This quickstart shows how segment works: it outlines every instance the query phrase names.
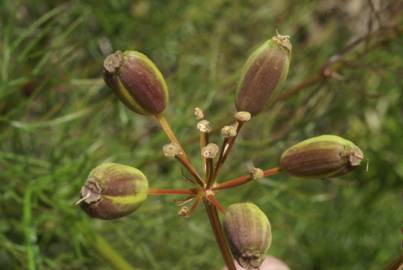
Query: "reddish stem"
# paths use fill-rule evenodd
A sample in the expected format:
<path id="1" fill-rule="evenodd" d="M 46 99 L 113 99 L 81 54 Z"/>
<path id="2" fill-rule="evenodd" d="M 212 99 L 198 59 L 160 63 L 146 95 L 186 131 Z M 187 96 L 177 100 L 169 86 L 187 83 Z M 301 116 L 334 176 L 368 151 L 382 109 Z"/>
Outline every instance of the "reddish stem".
<path id="1" fill-rule="evenodd" d="M 196 185 L 197 183 L 200 187 L 204 187 L 205 185 L 205 184 L 203 180 L 199 175 L 197 172 L 186 157 L 185 155 L 180 154 L 175 157 L 188 171 L 192 176 L 193 177 L 192 180 L 196 181 Z"/>
<path id="2" fill-rule="evenodd" d="M 212 188 L 214 191 L 219 190 L 221 190 L 236 187 L 245 184 L 253 180 L 254 180 L 251 174 L 247 175 L 245 175 L 232 179 L 216 185 Z M 274 175 L 279 173 L 280 172 L 280 168 L 276 167 L 272 168 L 271 168 L 264 171 L 264 175 L 265 177 Z"/>
<path id="3" fill-rule="evenodd" d="M 193 189 L 164 189 L 154 188 L 150 188 L 148 191 L 148 195 L 185 195 L 189 195 L 196 194 L 196 191 Z"/>
<path id="4" fill-rule="evenodd" d="M 233 146 L 244 123 L 245 122 L 237 121 L 236 134 L 234 137 L 229 138 L 225 138 L 223 144 L 218 161 L 217 161 L 212 180 L 212 184 L 216 180 L 216 176 L 217 177 L 222 166 L 226 160 Z"/>
<path id="5" fill-rule="evenodd" d="M 192 175 L 197 184 L 201 187 L 204 187 L 204 183 L 200 176 L 199 176 L 197 172 L 192 165 L 186 154 L 186 153 L 183 148 L 169 124 L 166 118 L 161 114 L 159 115 L 154 115 L 156 119 L 159 123 L 162 129 L 171 142 L 177 145 L 181 148 L 182 152 L 182 153 L 176 156 L 176 157 Z"/>
<path id="6" fill-rule="evenodd" d="M 217 210 L 209 201 L 205 200 L 204 199 L 205 208 L 208 215 L 211 226 L 216 239 L 217 243 L 219 247 L 223 258 L 227 266 L 228 270 L 236 270 L 232 256 L 225 238 L 223 230 L 220 222 L 218 216 Z"/>
<path id="7" fill-rule="evenodd" d="M 214 191 L 219 190 L 235 187 L 246 183 L 254 179 L 252 177 L 251 175 L 244 175 L 239 177 L 238 177 L 224 182 L 216 185 L 212 188 Z"/>
<path id="8" fill-rule="evenodd" d="M 279 173 L 282 170 L 278 167 L 273 167 L 275 168 L 270 168 L 263 171 L 263 175 L 266 177 L 274 175 Z"/>
<path id="9" fill-rule="evenodd" d="M 245 122 L 237 121 L 237 125 L 236 134 L 235 136 L 231 138 L 228 144 L 228 148 L 225 152 L 222 160 L 222 164 L 220 165 L 224 164 L 234 144 L 244 123 Z M 218 172 L 217 173 L 218 175 Z"/>
<path id="10" fill-rule="evenodd" d="M 219 157 L 214 170 L 213 176 L 213 180 L 215 180 L 221 167 L 223 158 L 224 156 L 224 151 L 226 148 L 226 146 L 231 138 L 224 138 L 221 149 L 220 150 Z"/>

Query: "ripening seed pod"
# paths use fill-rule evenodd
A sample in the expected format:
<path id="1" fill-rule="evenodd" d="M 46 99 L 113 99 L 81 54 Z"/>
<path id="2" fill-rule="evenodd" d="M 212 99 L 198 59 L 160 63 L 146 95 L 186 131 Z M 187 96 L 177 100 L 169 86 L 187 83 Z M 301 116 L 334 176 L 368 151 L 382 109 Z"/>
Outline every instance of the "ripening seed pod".
<path id="1" fill-rule="evenodd" d="M 162 113 L 167 106 L 168 98 L 168 89 L 163 76 L 154 63 L 145 55 L 136 51 L 127 51 L 123 52 L 118 51 L 108 56 L 104 61 L 104 79 L 106 83 L 116 94 L 123 103 L 131 110 L 137 113 L 145 115 L 153 114 L 154 115 Z"/>
<path id="2" fill-rule="evenodd" d="M 225 212 L 224 221 L 224 230 L 230 245 L 230 247 L 234 257 L 241 266 L 247 269 L 258 269 L 265 257 L 266 252 L 270 246 L 271 242 L 271 229 L 269 221 L 266 215 L 253 203 L 237 203 L 229 206 Z"/>
<path id="3" fill-rule="evenodd" d="M 135 211 L 145 200 L 148 194 L 148 181 L 145 175 L 138 169 L 125 165 L 113 163 L 105 163 L 98 166 L 91 171 L 84 185 L 81 190 L 81 199 L 77 202 L 81 207 L 90 217 L 102 219 L 113 219 L 125 216 Z"/>
<path id="4" fill-rule="evenodd" d="M 349 172 L 359 165 L 364 158 L 362 151 L 352 142 L 335 135 L 323 135 L 305 140 L 287 149 L 282 155 L 280 159 L 280 168 L 289 174 L 300 177 L 306 177 L 323 178 L 340 176 Z"/>
<path id="5" fill-rule="evenodd" d="M 289 67 L 292 47 L 288 37 L 277 34 L 258 48 L 250 55 L 242 69 L 241 78 L 238 88 L 236 98 L 236 107 L 238 111 L 245 111 L 250 112 L 254 116 L 270 105 L 278 94 L 281 87 L 287 76 Z"/>

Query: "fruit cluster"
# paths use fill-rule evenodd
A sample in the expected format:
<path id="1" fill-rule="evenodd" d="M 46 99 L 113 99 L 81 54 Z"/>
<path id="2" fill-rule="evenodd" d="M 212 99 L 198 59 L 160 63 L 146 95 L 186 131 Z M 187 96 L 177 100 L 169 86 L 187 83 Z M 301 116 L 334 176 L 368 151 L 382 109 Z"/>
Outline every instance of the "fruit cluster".
<path id="1" fill-rule="evenodd" d="M 221 147 L 209 141 L 209 134 L 213 130 L 211 125 L 200 108 L 195 108 L 195 116 L 198 121 L 197 125 L 200 135 L 200 153 L 204 163 L 203 176 L 196 170 L 169 125 L 163 113 L 168 103 L 168 88 L 163 76 L 154 63 L 145 55 L 137 51 L 115 52 L 104 60 L 104 78 L 106 83 L 116 94 L 126 107 L 136 113 L 154 116 L 170 140 L 163 148 L 164 155 L 176 159 L 187 169 L 192 177 L 188 179 L 194 187 L 186 189 L 167 189 L 149 188 L 147 178 L 140 170 L 124 165 L 113 163 L 102 164 L 91 171 L 85 184 L 81 190 L 80 199 L 77 203 L 90 217 L 104 219 L 113 219 L 125 216 L 133 212 L 147 199 L 148 195 L 163 195 L 170 194 L 186 196 L 177 202 L 180 207 L 179 215 L 189 217 L 196 210 L 200 203 L 204 203 L 213 231 L 228 269 L 235 270 L 232 255 L 240 265 L 247 269 L 258 269 L 262 263 L 271 244 L 271 229 L 269 219 L 254 203 L 235 203 L 225 209 L 215 197 L 217 192 L 282 172 L 298 177 L 307 178 L 326 178 L 344 175 L 359 165 L 364 158 L 362 151 L 352 142 L 334 135 L 323 135 L 305 140 L 286 149 L 281 156 L 277 167 L 267 169 L 253 168 L 245 175 L 219 183 L 217 177 L 233 146 L 243 125 L 254 116 L 270 107 L 275 101 L 288 74 L 292 47 L 288 37 L 277 34 L 254 51 L 247 60 L 242 70 L 235 101 L 235 124 L 221 128 L 223 139 Z M 224 214 L 223 227 L 218 216 L 218 211 Z M 191 207 L 186 205 L 193 201 Z"/>

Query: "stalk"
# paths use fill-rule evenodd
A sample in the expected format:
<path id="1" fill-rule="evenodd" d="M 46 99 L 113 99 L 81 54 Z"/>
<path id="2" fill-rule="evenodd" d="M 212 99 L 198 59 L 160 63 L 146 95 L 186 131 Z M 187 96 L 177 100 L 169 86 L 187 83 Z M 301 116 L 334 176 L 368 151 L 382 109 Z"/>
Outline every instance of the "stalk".
<path id="1" fill-rule="evenodd" d="M 200 138 L 199 142 L 200 146 L 200 150 L 202 150 L 209 142 L 209 140 L 208 133 L 204 132 L 200 132 Z M 207 165 L 206 158 L 205 158 L 202 156 L 201 156 L 203 160 L 204 165 L 204 169 L 205 175 L 207 172 Z"/>
<path id="2" fill-rule="evenodd" d="M 250 174 L 246 175 L 244 175 L 224 182 L 216 185 L 212 188 L 213 190 L 214 191 L 227 189 L 239 186 L 245 184 L 254 180 L 253 176 Z M 281 168 L 275 167 L 274 168 L 270 168 L 263 171 L 263 176 L 266 177 L 274 175 L 279 173 Z"/>
<path id="3" fill-rule="evenodd" d="M 150 188 L 148 191 L 148 195 L 187 195 L 191 195 L 196 194 L 194 190 L 192 189 L 164 189 L 154 188 Z"/>
<path id="4" fill-rule="evenodd" d="M 233 139 L 231 138 L 224 138 L 221 149 L 220 150 L 219 157 L 215 167 L 213 175 L 213 179 L 217 179 L 216 178 L 221 167 L 223 162 L 222 163 L 224 155 L 224 154 L 227 149 L 227 147 L 229 140 Z"/>
<path id="5" fill-rule="evenodd" d="M 192 176 L 193 178 L 191 179 L 197 182 L 195 184 L 199 185 L 200 187 L 204 187 L 205 185 L 204 181 L 203 180 L 194 168 L 190 162 L 184 155 L 180 154 L 175 157 L 188 171 Z"/>
<path id="6" fill-rule="evenodd" d="M 222 166 L 226 160 L 232 148 L 235 143 L 237 137 L 242 127 L 244 122 L 240 121 L 237 120 L 236 135 L 233 137 L 229 138 L 225 138 L 223 144 L 222 151 L 221 149 L 220 155 L 215 168 L 213 176 L 213 181 L 215 180 Z"/>
<path id="7" fill-rule="evenodd" d="M 214 234 L 218 245 L 220 249 L 222 256 L 227 266 L 228 270 L 236 270 L 233 259 L 226 241 L 222 227 L 219 220 L 217 211 L 215 207 L 208 201 L 204 199 L 204 203 L 207 214 Z"/>
<path id="8" fill-rule="evenodd" d="M 231 138 L 231 139 L 228 144 L 227 150 L 225 152 L 223 156 L 222 163 L 223 165 L 226 160 L 233 146 L 234 145 L 240 131 L 242 127 L 244 122 L 238 121 L 237 122 L 237 126 L 236 133 L 235 137 Z"/>
<path id="9" fill-rule="evenodd" d="M 176 136 L 165 117 L 161 114 L 159 115 L 155 115 L 156 120 L 158 121 L 162 129 L 171 142 L 178 145 L 182 150 L 183 151 L 183 155 L 187 158 L 186 154 L 183 150 L 183 148 L 180 143 L 176 137 Z"/>
<path id="10" fill-rule="evenodd" d="M 203 180 L 198 174 L 192 165 L 185 152 L 182 146 L 178 140 L 175 134 L 165 117 L 161 114 L 157 115 L 155 115 L 156 120 L 158 121 L 162 129 L 170 141 L 170 142 L 179 146 L 182 151 L 181 152 L 176 158 L 179 160 L 194 178 L 198 185 L 202 187 L 205 185 Z"/>

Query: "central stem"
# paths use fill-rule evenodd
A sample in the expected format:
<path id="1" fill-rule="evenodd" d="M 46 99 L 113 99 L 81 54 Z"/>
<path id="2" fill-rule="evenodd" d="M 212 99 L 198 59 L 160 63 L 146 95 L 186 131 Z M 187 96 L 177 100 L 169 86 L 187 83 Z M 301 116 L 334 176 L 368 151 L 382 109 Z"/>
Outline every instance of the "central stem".
<path id="1" fill-rule="evenodd" d="M 217 211 L 215 207 L 208 201 L 204 199 L 204 203 L 207 214 L 214 234 L 217 242 L 219 246 L 222 256 L 227 266 L 228 270 L 236 270 L 233 259 L 226 241 L 222 227 L 219 220 Z"/>

